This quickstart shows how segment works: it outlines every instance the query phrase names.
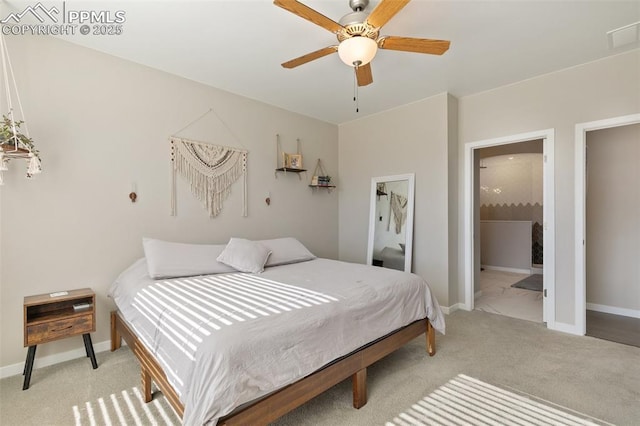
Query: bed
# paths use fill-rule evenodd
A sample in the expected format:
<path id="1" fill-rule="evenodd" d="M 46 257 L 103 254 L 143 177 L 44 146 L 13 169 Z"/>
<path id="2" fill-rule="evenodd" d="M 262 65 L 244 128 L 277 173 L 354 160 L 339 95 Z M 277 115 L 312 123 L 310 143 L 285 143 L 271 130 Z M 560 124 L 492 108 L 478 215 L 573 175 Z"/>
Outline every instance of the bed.
<path id="1" fill-rule="evenodd" d="M 153 381 L 186 424 L 267 424 L 347 378 L 353 378 L 354 407 L 358 408 L 366 404 L 366 367 L 390 353 L 421 334 L 426 333 L 429 355 L 435 354 L 435 329 L 444 333 L 444 319 L 438 304 L 424 280 L 414 274 L 314 257 L 310 260 L 267 267 L 262 273 L 232 272 L 153 280 L 149 275 L 147 261 L 142 258 L 125 271 L 109 290 L 118 309 L 111 314 L 112 350 L 117 350 L 123 337 L 141 364 L 142 387 L 145 401 L 151 401 Z"/>

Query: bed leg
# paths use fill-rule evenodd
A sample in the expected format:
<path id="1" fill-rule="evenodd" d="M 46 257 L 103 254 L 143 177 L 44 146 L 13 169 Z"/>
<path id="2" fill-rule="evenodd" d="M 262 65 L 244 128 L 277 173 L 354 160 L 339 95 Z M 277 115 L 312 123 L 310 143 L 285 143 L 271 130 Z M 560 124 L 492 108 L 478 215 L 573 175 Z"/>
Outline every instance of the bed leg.
<path id="1" fill-rule="evenodd" d="M 427 351 L 430 356 L 434 356 L 436 352 L 435 337 L 435 331 L 430 322 L 431 321 L 427 321 L 427 331 L 426 335 L 427 339 Z"/>
<path id="2" fill-rule="evenodd" d="M 111 314 L 111 351 L 113 352 L 121 347 L 121 337 L 117 329 L 117 315 L 116 311 L 112 311 Z"/>
<path id="3" fill-rule="evenodd" d="M 366 386 L 367 372 L 366 367 L 352 375 L 353 399 L 353 404 L 354 408 L 358 409 L 364 406 L 367 402 L 367 384 Z"/>
<path id="4" fill-rule="evenodd" d="M 150 373 L 143 367 L 141 365 L 141 378 L 143 397 L 145 403 L 151 402 L 152 398 L 151 385 L 152 381 Z"/>

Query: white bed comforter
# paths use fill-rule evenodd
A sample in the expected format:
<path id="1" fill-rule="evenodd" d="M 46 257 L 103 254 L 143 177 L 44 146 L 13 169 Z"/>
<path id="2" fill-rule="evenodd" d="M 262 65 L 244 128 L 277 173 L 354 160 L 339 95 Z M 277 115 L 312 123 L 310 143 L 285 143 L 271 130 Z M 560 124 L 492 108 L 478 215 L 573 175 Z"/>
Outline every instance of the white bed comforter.
<path id="1" fill-rule="evenodd" d="M 334 360 L 415 320 L 428 317 L 435 330 L 445 333 L 444 318 L 437 302 L 425 281 L 417 275 L 383 268 L 323 259 L 268 268 L 261 274 L 221 274 L 153 281 L 147 274 L 146 262 L 141 259 L 124 272 L 111 287 L 109 293 L 123 316 L 161 365 L 184 405 L 184 425 L 215 424 L 219 418 L 231 412 L 237 407 L 305 377 Z"/>

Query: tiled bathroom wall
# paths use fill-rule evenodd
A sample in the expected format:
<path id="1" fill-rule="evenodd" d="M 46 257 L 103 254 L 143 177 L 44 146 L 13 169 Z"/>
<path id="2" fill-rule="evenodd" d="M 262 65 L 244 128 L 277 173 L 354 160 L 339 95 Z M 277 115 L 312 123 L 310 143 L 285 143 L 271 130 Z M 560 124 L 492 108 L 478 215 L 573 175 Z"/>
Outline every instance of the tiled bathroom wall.
<path id="1" fill-rule="evenodd" d="M 536 153 L 521 153 L 509 155 L 502 155 L 484 158 L 480 162 L 480 220 L 503 220 L 508 221 L 519 220 L 532 222 L 532 264 L 543 264 L 543 171 L 542 154 Z"/>

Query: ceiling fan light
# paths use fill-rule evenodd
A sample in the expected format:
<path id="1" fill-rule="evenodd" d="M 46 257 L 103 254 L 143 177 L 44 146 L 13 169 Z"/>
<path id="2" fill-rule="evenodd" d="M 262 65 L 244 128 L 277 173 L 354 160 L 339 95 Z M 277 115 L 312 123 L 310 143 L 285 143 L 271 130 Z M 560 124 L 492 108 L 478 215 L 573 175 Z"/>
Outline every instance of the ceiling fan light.
<path id="1" fill-rule="evenodd" d="M 368 64 L 375 56 L 377 51 L 377 45 L 376 41 L 367 37 L 356 36 L 343 40 L 338 47 L 338 53 L 341 60 L 346 64 L 350 66 L 360 66 Z"/>

